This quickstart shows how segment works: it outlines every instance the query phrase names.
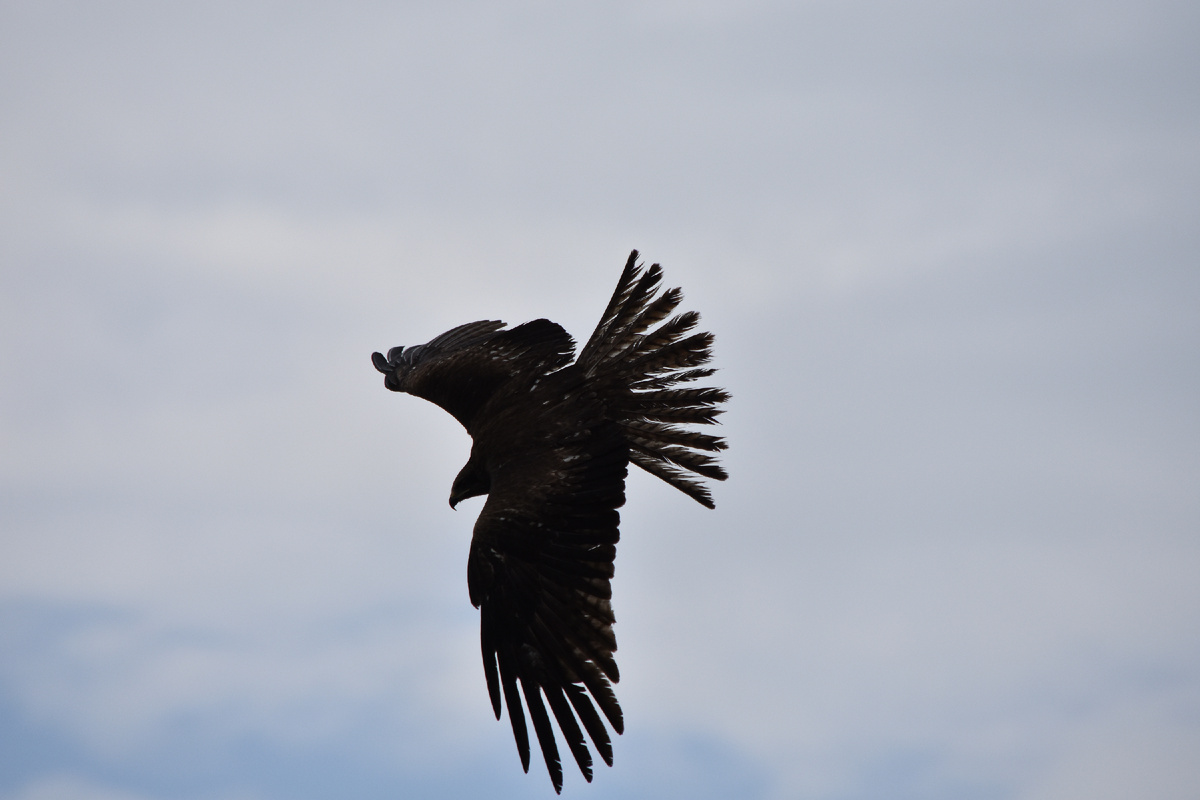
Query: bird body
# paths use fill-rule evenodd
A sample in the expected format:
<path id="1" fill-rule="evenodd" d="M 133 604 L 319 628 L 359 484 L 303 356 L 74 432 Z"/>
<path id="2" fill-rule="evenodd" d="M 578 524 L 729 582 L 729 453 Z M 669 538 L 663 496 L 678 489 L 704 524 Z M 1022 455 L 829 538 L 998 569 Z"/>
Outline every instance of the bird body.
<path id="1" fill-rule="evenodd" d="M 473 438 L 470 457 L 452 484 L 450 502 L 488 495 L 475 525 L 467 562 L 469 600 L 481 611 L 481 646 L 490 700 L 498 720 L 506 706 L 524 770 L 528 771 L 530 752 L 526 707 L 556 792 L 561 792 L 562 770 L 550 713 L 586 780 L 593 778 L 587 738 L 611 767 L 612 743 L 600 714 L 619 735 L 624 719 L 611 685 L 619 680 L 610 592 L 627 467 L 632 462 L 711 508 L 710 492 L 694 475 L 723 481 L 726 475 L 709 453 L 724 449 L 724 440 L 678 426 L 713 423 L 728 395 L 717 388 L 677 388 L 708 375 L 712 334 L 691 332 L 700 316 L 688 311 L 662 324 L 682 299 L 678 288 L 657 294 L 662 269 L 656 264 L 643 272 L 634 250 L 596 330 L 572 363 L 575 342 L 559 325 L 542 318 L 510 329 L 495 320 L 460 325 L 425 344 L 371 356 L 388 389 L 423 397 L 450 412 Z"/>

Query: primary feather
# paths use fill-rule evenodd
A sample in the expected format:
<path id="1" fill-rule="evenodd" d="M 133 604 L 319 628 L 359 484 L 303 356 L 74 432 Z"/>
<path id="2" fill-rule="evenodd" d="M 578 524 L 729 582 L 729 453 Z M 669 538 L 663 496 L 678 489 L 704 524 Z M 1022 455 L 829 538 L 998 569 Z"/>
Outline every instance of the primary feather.
<path id="1" fill-rule="evenodd" d="M 678 426 L 714 424 L 729 396 L 723 389 L 679 386 L 711 375 L 711 333 L 693 333 L 700 315 L 689 311 L 668 319 L 683 298 L 679 288 L 658 293 L 663 272 L 657 263 L 644 270 L 633 250 L 598 325 L 573 364 L 574 342 L 560 326 L 542 318 L 508 330 L 501 321 L 480 321 L 456 327 L 425 344 L 371 355 L 389 390 L 410 393 L 438 404 L 461 422 L 473 439 L 470 457 L 452 485 L 451 504 L 470 496 L 489 496 L 476 522 L 468 558 L 469 599 L 481 612 L 481 647 L 489 696 L 497 720 L 506 706 L 523 768 L 529 770 L 531 724 L 556 791 L 561 792 L 563 774 L 551 716 L 584 778 L 593 779 L 589 739 L 605 763 L 612 766 L 612 743 L 603 719 L 619 735 L 625 722 L 611 685 L 619 681 L 610 590 L 627 465 L 631 462 L 712 509 L 714 500 L 701 478 L 724 480 L 727 475 L 710 453 L 725 449 L 724 439 Z"/>

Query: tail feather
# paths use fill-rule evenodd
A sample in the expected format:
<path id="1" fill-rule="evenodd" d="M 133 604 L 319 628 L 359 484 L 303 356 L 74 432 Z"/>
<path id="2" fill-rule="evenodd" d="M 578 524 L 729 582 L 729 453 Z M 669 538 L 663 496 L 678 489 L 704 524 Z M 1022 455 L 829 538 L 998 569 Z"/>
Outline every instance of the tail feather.
<path id="1" fill-rule="evenodd" d="M 717 480 L 723 480 L 728 476 L 713 457 L 701 452 L 697 452 L 678 446 L 670 445 L 648 448 L 637 442 L 632 442 L 634 449 L 642 452 L 646 455 L 662 461 L 666 461 L 700 475 Z"/>
<path id="2" fill-rule="evenodd" d="M 670 315 L 682 300 L 682 291 L 678 288 L 673 288 L 665 291 L 661 296 L 654 300 L 630 322 L 625 332 L 625 339 L 628 346 L 639 346 L 640 335 L 653 326 L 665 319 Z"/>
<path id="3" fill-rule="evenodd" d="M 640 442 L 650 449 L 666 445 L 677 445 L 710 452 L 716 452 L 727 449 L 723 438 L 716 436 L 660 423 L 644 421 L 627 421 L 622 424 L 627 440 Z"/>
<path id="4" fill-rule="evenodd" d="M 632 252 L 603 316 L 575 364 L 607 389 L 610 417 L 621 426 L 630 449 L 630 461 L 710 508 L 714 506 L 710 492 L 695 476 L 723 481 L 728 476 L 709 453 L 726 449 L 723 438 L 676 426 L 715 424 L 730 394 L 714 387 L 676 388 L 681 384 L 712 376 L 716 370 L 703 366 L 711 360 L 712 333 L 693 333 L 701 317 L 690 310 L 668 319 L 682 301 L 682 291 L 676 287 L 659 293 L 662 271 L 657 263 L 644 270 L 637 262 L 637 251 Z"/>
<path id="5" fill-rule="evenodd" d="M 717 371 L 712 368 L 701 368 L 675 373 L 670 375 L 649 377 L 638 380 L 630 384 L 630 388 L 636 391 L 645 391 L 666 389 L 679 383 L 688 382 L 713 375 Z"/>
<path id="6" fill-rule="evenodd" d="M 724 410 L 714 407 L 730 399 L 728 393 L 723 390 L 711 387 L 703 388 L 667 389 L 650 392 L 641 392 L 634 395 L 635 400 L 628 405 L 647 413 L 662 409 L 707 408 L 712 410 L 713 415 L 720 414 Z M 710 425 L 713 420 L 707 420 Z"/>
<path id="7" fill-rule="evenodd" d="M 687 312 L 672 319 L 651 333 L 639 336 L 631 342 L 623 354 L 627 357 L 634 357 L 655 352 L 666 346 L 674 343 L 694 328 L 699 321 L 699 315 L 695 312 Z"/>
<path id="8" fill-rule="evenodd" d="M 633 250 L 629 257 L 613 294 L 591 338 L 580 354 L 581 362 L 587 353 L 596 347 L 604 337 L 621 307 L 627 303 L 634 280 L 640 273 L 637 263 L 637 251 Z"/>
<path id="9" fill-rule="evenodd" d="M 644 419 L 666 423 L 689 424 L 714 424 L 716 416 L 723 413 L 723 409 L 697 408 L 675 408 L 668 407 L 655 410 L 642 410 L 641 415 Z"/>
<path id="10" fill-rule="evenodd" d="M 636 369 L 645 374 L 652 374 L 701 366 L 711 359 L 711 347 L 714 338 L 712 334 L 706 332 L 692 335 L 661 347 L 654 351 L 641 354 L 629 364 L 631 370 Z"/>
<path id="11" fill-rule="evenodd" d="M 688 476 L 686 472 L 677 468 L 666 462 L 632 449 L 630 455 L 630 461 L 651 474 L 656 476 L 708 508 L 716 508 L 709 491 L 704 485 Z"/>
<path id="12" fill-rule="evenodd" d="M 632 330 L 637 324 L 637 318 L 651 300 L 661 280 L 662 272 L 658 265 L 654 265 L 643 274 L 636 262 L 637 251 L 633 250 L 608 306 L 592 336 L 581 352 L 578 363 L 586 368 L 589 375 L 596 374 L 604 363 L 615 355 L 619 355 L 628 345 Z"/>

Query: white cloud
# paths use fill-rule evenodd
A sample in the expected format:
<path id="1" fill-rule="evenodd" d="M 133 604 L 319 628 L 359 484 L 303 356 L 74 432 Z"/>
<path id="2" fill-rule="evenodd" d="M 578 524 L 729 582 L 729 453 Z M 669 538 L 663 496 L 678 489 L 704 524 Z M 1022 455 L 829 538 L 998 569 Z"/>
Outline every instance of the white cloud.
<path id="1" fill-rule="evenodd" d="M 71 775 L 60 775 L 40 779 L 31 782 L 13 794 L 5 796 L 5 800 L 158 800 L 158 798 L 147 794 L 130 792 Z M 242 791 L 208 795 L 202 800 L 258 800 L 262 796 L 255 793 Z"/>
<path id="2" fill-rule="evenodd" d="M 73 776 L 57 776 L 37 780 L 23 787 L 19 792 L 7 796 L 6 800 L 151 800 L 144 795 L 135 794 L 100 785 Z"/>

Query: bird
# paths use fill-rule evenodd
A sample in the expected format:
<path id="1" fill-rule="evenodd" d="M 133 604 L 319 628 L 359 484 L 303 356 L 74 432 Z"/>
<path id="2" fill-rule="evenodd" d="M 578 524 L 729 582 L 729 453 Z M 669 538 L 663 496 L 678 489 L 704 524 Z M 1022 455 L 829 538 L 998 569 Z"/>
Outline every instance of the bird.
<path id="1" fill-rule="evenodd" d="M 700 318 L 693 310 L 671 316 L 683 298 L 679 287 L 659 292 L 663 274 L 659 263 L 646 268 L 633 250 L 594 332 L 575 357 L 575 341 L 560 325 L 542 318 L 510 328 L 503 321 L 485 320 L 460 325 L 423 344 L 372 353 L 373 366 L 384 375 L 385 388 L 434 402 L 461 423 L 473 440 L 468 460 L 453 480 L 449 499 L 452 509 L 468 497 L 487 496 L 474 527 L 466 564 L 469 600 L 480 612 L 480 643 L 489 698 L 497 721 L 506 709 L 524 772 L 529 772 L 530 746 L 526 709 L 556 793 L 562 792 L 563 771 L 550 714 L 585 780 L 592 781 L 590 741 L 607 766 L 613 766 L 612 743 L 603 720 L 619 735 L 624 731 L 623 714 L 612 686 L 619 681 L 611 588 L 628 465 L 633 463 L 711 510 L 715 503 L 703 479 L 724 480 L 728 477 L 714 454 L 728 446 L 723 438 L 684 426 L 715 424 L 730 396 L 723 388 L 686 386 L 712 375 L 712 333 L 695 331 Z"/>

